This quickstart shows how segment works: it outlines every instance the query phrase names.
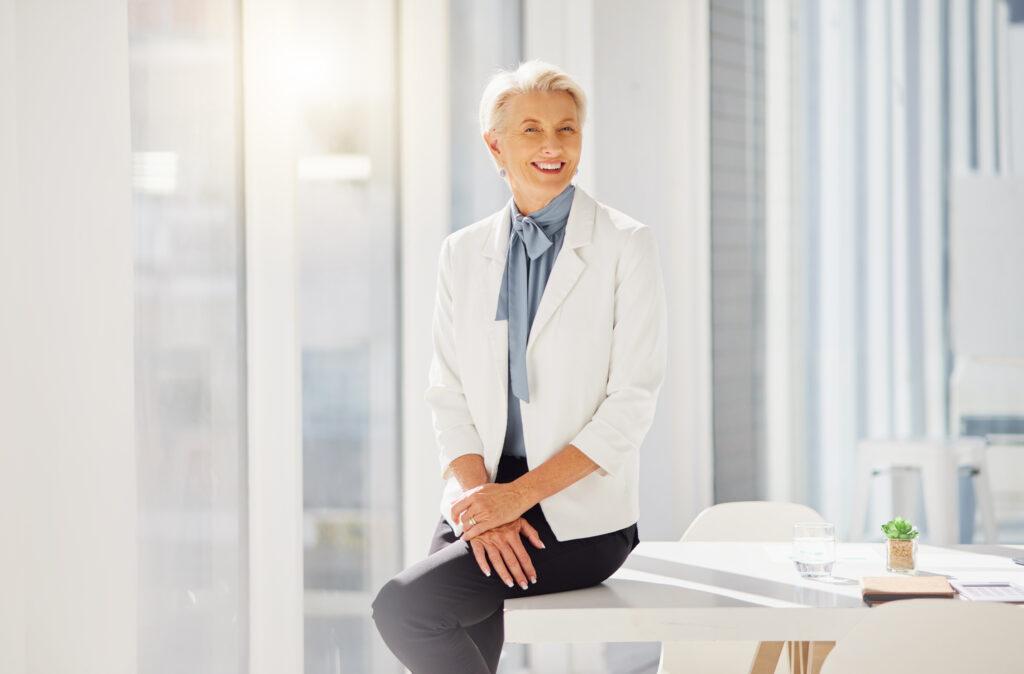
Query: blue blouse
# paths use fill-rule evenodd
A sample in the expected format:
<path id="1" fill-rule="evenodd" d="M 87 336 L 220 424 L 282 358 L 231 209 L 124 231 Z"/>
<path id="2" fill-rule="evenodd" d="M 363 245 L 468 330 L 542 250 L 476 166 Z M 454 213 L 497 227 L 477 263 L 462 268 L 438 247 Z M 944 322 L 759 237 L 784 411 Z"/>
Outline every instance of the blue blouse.
<path id="1" fill-rule="evenodd" d="M 529 215 L 541 228 L 544 233 L 551 241 L 552 245 L 533 261 L 527 259 L 528 336 L 551 271 L 564 241 L 566 227 L 574 195 L 575 188 L 571 183 L 566 189 L 540 210 Z M 511 376 L 509 373 L 508 417 L 502 454 L 514 456 L 526 457 L 526 450 L 523 434 L 521 413 L 519 405 L 523 404 L 511 391 Z M 522 217 L 513 200 L 511 218 Z"/>

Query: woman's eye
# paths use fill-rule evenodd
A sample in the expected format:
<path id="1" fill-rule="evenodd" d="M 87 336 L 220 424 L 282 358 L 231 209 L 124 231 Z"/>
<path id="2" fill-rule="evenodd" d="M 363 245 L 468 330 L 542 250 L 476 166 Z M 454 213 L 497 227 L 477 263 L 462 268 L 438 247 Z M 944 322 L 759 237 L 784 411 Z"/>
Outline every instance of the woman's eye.
<path id="1" fill-rule="evenodd" d="M 573 127 L 569 126 L 567 126 L 562 128 L 563 131 L 567 131 L 571 132 L 574 131 Z"/>
<path id="2" fill-rule="evenodd" d="M 530 133 L 528 132 L 533 132 L 537 131 L 537 129 L 533 127 L 529 127 L 525 129 L 525 132 Z"/>

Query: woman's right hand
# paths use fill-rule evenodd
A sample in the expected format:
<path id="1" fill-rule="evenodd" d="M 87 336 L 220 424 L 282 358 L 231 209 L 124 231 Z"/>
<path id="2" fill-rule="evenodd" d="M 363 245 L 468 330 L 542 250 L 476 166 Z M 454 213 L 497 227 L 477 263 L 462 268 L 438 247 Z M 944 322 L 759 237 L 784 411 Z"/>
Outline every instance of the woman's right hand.
<path id="1" fill-rule="evenodd" d="M 537 548 L 545 548 L 536 529 L 521 517 L 509 523 L 487 531 L 469 541 L 475 557 L 484 575 L 491 576 L 491 566 L 508 587 L 513 587 L 513 581 L 525 590 L 528 586 L 527 580 L 533 583 L 537 582 L 536 573 L 523 543 L 523 537 L 527 538 Z"/>

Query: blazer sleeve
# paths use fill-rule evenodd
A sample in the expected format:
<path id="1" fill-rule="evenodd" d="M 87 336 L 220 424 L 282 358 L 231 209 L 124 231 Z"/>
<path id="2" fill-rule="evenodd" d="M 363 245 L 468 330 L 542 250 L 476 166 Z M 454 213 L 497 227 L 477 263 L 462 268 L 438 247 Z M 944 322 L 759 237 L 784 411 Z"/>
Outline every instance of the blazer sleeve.
<path id="1" fill-rule="evenodd" d="M 605 473 L 614 474 L 620 470 L 631 453 L 638 450 L 651 425 L 666 366 L 667 336 L 667 315 L 662 275 L 653 233 L 648 227 L 638 227 L 631 234 L 621 254 L 616 275 L 613 333 L 606 395 L 591 419 L 573 439 L 572 444 L 594 461 Z"/>
<path id="2" fill-rule="evenodd" d="M 450 240 L 446 239 L 441 250 L 432 327 L 433 354 L 429 374 L 429 384 L 424 398 L 431 411 L 432 421 L 440 456 L 442 474 L 454 459 L 467 454 L 483 454 L 483 443 L 470 413 L 459 373 L 454 323 L 454 304 L 456 300 L 452 285 L 452 265 Z"/>

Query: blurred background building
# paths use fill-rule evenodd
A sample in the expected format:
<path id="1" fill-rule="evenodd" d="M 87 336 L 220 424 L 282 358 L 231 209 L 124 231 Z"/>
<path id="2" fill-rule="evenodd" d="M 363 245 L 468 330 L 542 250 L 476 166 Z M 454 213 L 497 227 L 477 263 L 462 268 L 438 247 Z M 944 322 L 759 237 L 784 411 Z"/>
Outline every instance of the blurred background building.
<path id="1" fill-rule="evenodd" d="M 642 456 L 642 538 L 677 539 L 695 514 L 716 501 L 769 499 L 807 502 L 848 535 L 856 444 L 865 437 L 1024 434 L 1024 0 L 125 0 L 0 0 L 0 392 L 0 509 L 10 520 L 0 557 L 14 610 L 0 624 L 0 671 L 280 673 L 399 672 L 369 619 L 369 602 L 385 579 L 426 552 L 441 483 L 424 394 L 437 253 L 444 236 L 499 209 L 509 197 L 478 136 L 477 103 L 494 70 L 536 57 L 561 65 L 591 96 L 578 185 L 654 228 L 659 241 L 671 315 L 669 376 Z M 568 671 L 584 662 L 611 672 L 654 672 L 656 647 L 510 647 L 501 671 Z M 1009 446 L 991 455 L 1000 541 L 1024 543 L 1024 452 Z"/>

